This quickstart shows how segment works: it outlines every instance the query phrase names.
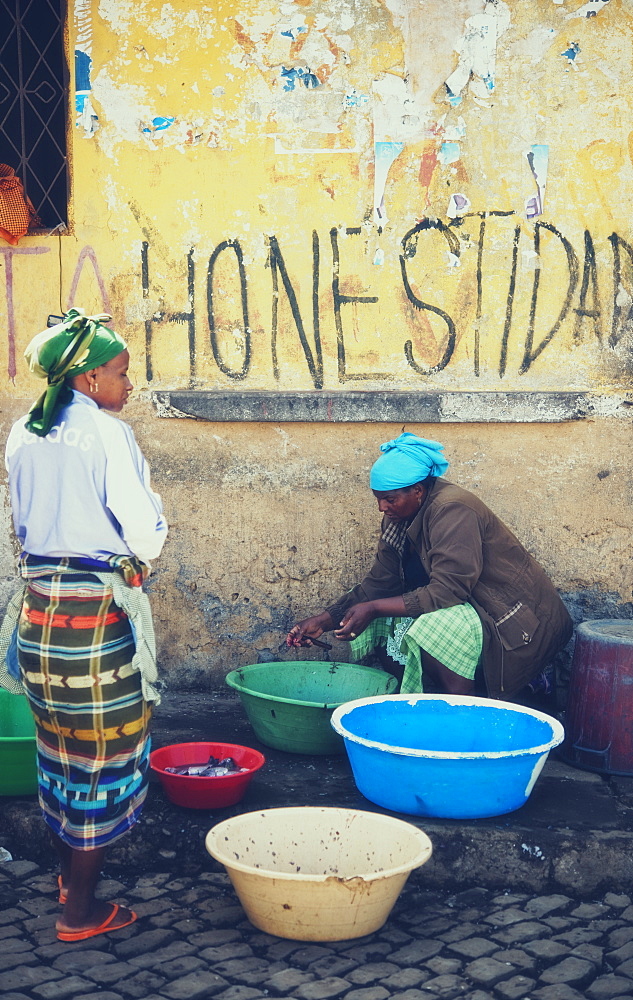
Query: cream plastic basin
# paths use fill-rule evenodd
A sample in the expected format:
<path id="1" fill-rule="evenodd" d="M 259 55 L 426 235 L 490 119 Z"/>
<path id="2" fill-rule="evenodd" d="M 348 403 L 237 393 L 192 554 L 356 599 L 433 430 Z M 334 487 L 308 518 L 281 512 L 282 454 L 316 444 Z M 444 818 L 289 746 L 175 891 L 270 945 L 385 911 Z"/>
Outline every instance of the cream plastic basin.
<path id="1" fill-rule="evenodd" d="M 358 810 L 321 807 L 287 807 L 247 813 L 230 818 L 213 827 L 207 835 L 205 845 L 209 854 L 225 866 L 238 897 L 251 923 L 269 934 L 301 941 L 335 941 L 357 938 L 378 930 L 386 921 L 411 871 L 423 865 L 431 856 L 432 846 L 428 836 L 412 824 L 385 815 Z"/>

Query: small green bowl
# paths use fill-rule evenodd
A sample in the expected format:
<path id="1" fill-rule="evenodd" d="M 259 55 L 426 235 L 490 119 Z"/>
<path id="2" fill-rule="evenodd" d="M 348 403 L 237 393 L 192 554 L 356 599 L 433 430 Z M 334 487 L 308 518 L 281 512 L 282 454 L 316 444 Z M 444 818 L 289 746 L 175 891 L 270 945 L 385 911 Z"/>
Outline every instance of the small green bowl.
<path id="1" fill-rule="evenodd" d="M 247 665 L 230 672 L 225 679 L 228 686 L 238 691 L 246 714 L 257 737 L 264 745 L 292 753 L 322 755 L 345 753 L 344 740 L 331 728 L 330 721 L 333 710 L 343 703 L 361 698 L 392 693 L 398 685 L 394 676 L 380 669 L 349 663 L 319 661 L 291 661 Z"/>
<path id="2" fill-rule="evenodd" d="M 36 794 L 37 788 L 37 776 L 35 723 L 26 696 L 12 694 L 0 688 L 0 795 L 7 796 Z"/>

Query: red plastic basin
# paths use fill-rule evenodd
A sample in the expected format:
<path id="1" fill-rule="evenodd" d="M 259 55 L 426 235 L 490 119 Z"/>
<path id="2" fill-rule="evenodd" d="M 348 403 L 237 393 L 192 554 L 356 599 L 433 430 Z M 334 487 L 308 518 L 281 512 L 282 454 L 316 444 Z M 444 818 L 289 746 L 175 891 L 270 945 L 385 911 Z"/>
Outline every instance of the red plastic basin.
<path id="1" fill-rule="evenodd" d="M 150 767 L 157 773 L 167 798 L 175 804 L 189 808 L 212 809 L 233 805 L 241 800 L 253 776 L 265 763 L 265 756 L 253 748 L 227 743 L 194 742 L 171 745 L 152 751 L 150 755 Z M 229 775 L 212 777 L 179 775 L 168 772 L 164 768 L 205 763 L 211 755 L 219 759 L 232 757 L 239 766 L 248 770 Z"/>

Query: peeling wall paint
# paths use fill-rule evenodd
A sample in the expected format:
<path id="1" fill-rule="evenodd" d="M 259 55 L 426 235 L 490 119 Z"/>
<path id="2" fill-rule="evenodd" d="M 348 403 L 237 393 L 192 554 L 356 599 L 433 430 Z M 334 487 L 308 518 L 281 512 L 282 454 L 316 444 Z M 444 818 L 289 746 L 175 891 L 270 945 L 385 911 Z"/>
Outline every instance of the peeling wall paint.
<path id="1" fill-rule="evenodd" d="M 428 0 L 378 0 L 361 8 L 352 0 L 249 0 L 236 4 L 115 0 L 74 0 L 71 42 L 75 54 L 77 134 L 90 139 L 91 151 L 73 150 L 77 248 L 69 240 L 60 248 L 61 300 L 86 291 L 68 282 L 87 246 L 103 279 L 87 293 L 102 307 L 103 285 L 121 288 L 107 295 L 147 352 L 145 375 L 152 384 L 220 388 L 245 379 L 254 388 L 287 385 L 309 388 L 355 380 L 370 387 L 432 384 L 441 387 L 558 388 L 619 390 L 630 385 L 628 297 L 633 292 L 627 193 L 633 180 L 626 48 L 631 56 L 631 12 L 621 3 L 538 0 L 527 8 L 494 0 Z M 15 341 L 27 335 L 13 314 L 7 321 Z M 46 281 L 60 282 L 51 255 Z"/>
<path id="2" fill-rule="evenodd" d="M 483 12 L 473 15 L 466 20 L 464 34 L 455 47 L 459 57 L 458 65 L 445 82 L 449 101 L 453 107 L 461 102 L 463 89 L 470 84 L 475 102 L 486 107 L 489 97 L 495 86 L 497 44 L 499 37 L 510 27 L 510 10 L 503 0 L 487 0 Z"/>
<path id="3" fill-rule="evenodd" d="M 529 220 L 543 215 L 549 156 L 549 147 L 542 144 L 533 144 L 530 149 L 525 153 L 536 188 L 536 194 L 528 198 L 526 202 L 526 215 Z"/>
<path id="4" fill-rule="evenodd" d="M 629 98 L 615 47 L 595 37 L 609 17 L 608 39 L 621 34 L 623 9 L 602 4 L 538 3 L 524 9 L 496 0 L 457 0 L 453 3 L 381 0 L 360 10 L 352 0 L 297 0 L 276 5 L 256 0 L 241 5 L 75 0 L 76 49 L 89 61 L 80 122 L 94 144 L 96 160 L 75 163 L 77 191 L 87 190 L 86 234 L 103 273 L 128 266 L 119 283 L 131 289 L 121 302 L 122 316 L 146 316 L 137 334 L 149 352 L 145 374 L 152 383 L 217 387 L 246 379 L 252 389 L 273 385 L 318 386 L 310 355 L 326 380 L 406 387 L 424 378 L 444 387 L 512 385 L 525 388 L 613 386 L 628 384 L 628 336 L 622 298 L 632 283 L 627 272 L 628 219 L 619 190 L 632 179 L 627 129 L 612 97 L 615 81 L 620 102 Z M 103 172 L 118 178 L 108 197 L 107 225 L 119 245 L 116 261 L 88 230 L 99 218 L 97 189 Z M 587 107 L 577 86 L 594 94 L 588 122 L 574 128 L 574 107 Z M 541 99 L 548 89 L 559 95 L 560 114 Z M 545 268 L 551 281 L 539 282 L 535 315 L 533 277 Z M 161 332 L 176 323 L 177 352 Z M 616 176 L 605 169 L 603 156 L 619 163 Z M 278 266 L 270 267 L 270 246 L 277 247 Z M 600 297 L 601 309 L 596 323 L 591 300 Z"/>

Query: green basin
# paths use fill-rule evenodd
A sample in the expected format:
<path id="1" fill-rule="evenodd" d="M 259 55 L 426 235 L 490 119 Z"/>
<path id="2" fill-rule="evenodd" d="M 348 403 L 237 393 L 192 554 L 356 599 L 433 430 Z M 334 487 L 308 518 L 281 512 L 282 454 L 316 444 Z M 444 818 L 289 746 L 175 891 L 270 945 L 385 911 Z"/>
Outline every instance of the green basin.
<path id="1" fill-rule="evenodd" d="M 37 779 L 35 723 L 25 695 L 13 695 L 0 687 L 0 795 L 17 795 L 34 794 L 37 790 Z"/>
<path id="2" fill-rule="evenodd" d="M 267 746 L 293 753 L 310 754 L 335 754 L 344 752 L 344 740 L 331 728 L 330 721 L 333 710 L 341 704 L 362 698 L 393 693 L 398 683 L 391 674 L 376 668 L 338 662 L 308 661 L 292 661 L 248 665 L 230 672 L 226 678 L 227 685 L 238 692 L 248 719 L 259 740 Z"/>

